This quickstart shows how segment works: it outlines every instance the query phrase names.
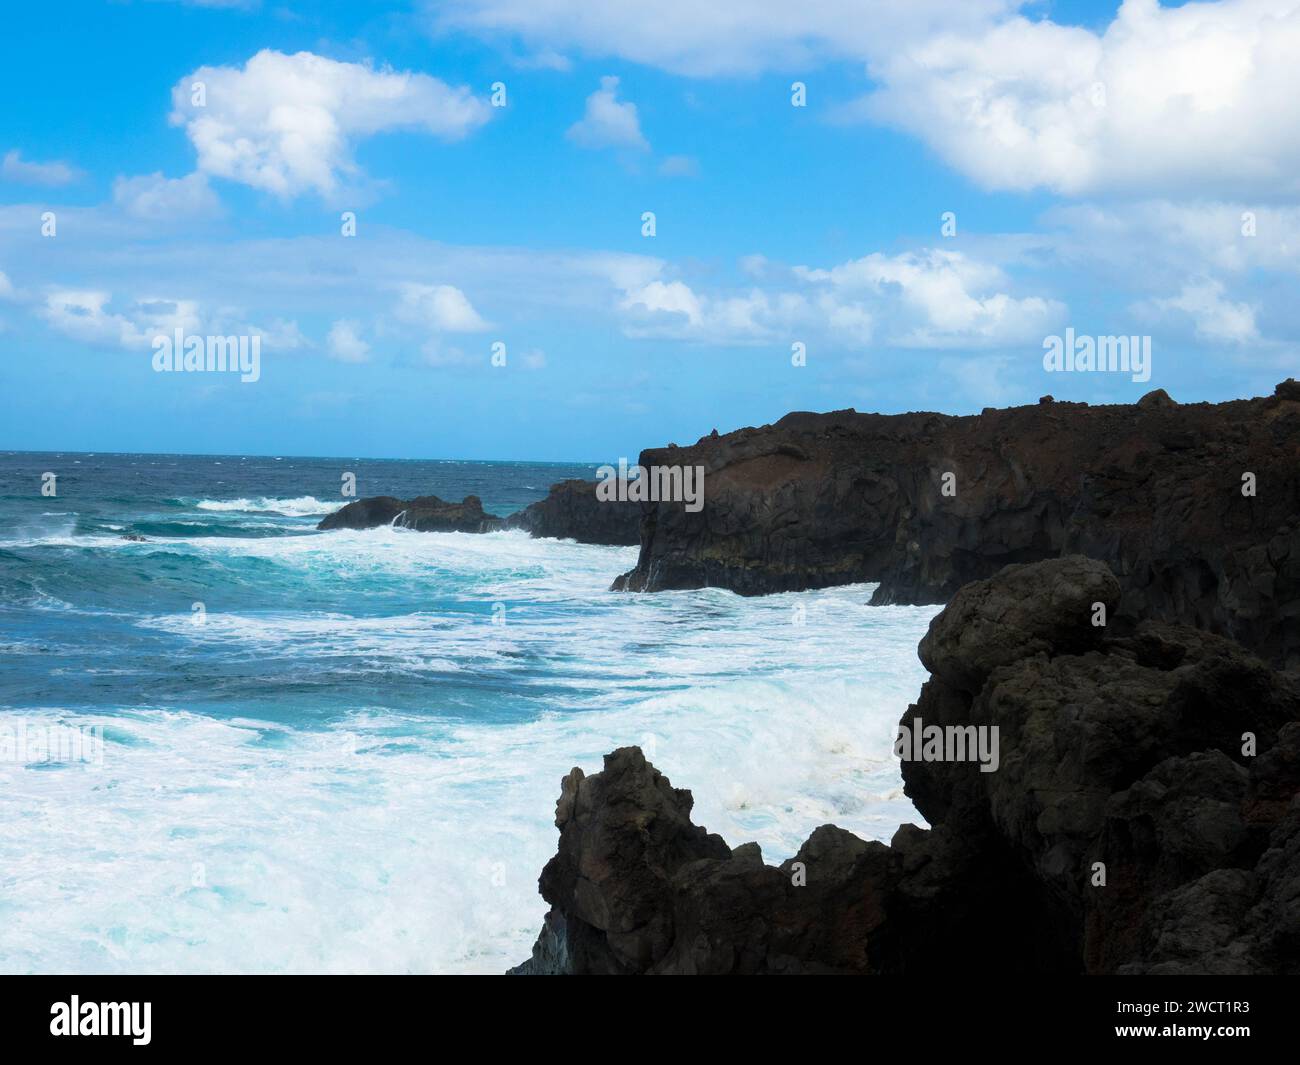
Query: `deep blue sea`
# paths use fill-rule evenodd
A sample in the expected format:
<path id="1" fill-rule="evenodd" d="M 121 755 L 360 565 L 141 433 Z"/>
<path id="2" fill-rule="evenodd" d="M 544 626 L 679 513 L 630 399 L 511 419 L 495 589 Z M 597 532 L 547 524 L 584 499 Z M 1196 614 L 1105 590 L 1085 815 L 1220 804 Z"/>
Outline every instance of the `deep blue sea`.
<path id="1" fill-rule="evenodd" d="M 869 585 L 747 599 L 716 589 L 641 595 L 609 592 L 610 580 L 634 564 L 637 550 L 533 539 L 522 533 L 432 534 L 393 529 L 315 532 L 316 521 L 342 504 L 341 475 L 355 473 L 358 495 L 480 495 L 488 511 L 504 515 L 543 497 L 553 481 L 595 475 L 593 465 L 263 457 L 0 453 L 0 972 L 497 972 L 527 957 L 545 911 L 535 880 L 555 848 L 554 809 L 561 778 L 575 764 L 594 772 L 611 748 L 638 743 L 675 784 L 694 791 L 696 820 L 734 844 L 756 839 L 770 863 L 789 857 L 813 828 L 830 821 L 868 838 L 888 839 L 901 821 L 921 822 L 904 795 L 891 747 L 894 725 L 925 679 L 914 650 L 936 608 L 868 607 Z M 103 738 L 72 758 L 29 739 L 72 733 Z M 56 496 L 42 495 L 43 474 L 55 473 Z"/>

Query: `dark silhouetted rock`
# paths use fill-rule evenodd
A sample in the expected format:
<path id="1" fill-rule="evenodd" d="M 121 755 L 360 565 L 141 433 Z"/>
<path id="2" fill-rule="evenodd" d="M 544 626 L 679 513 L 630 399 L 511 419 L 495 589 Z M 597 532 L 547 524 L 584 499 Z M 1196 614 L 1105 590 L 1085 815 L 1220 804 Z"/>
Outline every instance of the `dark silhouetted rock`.
<path id="1" fill-rule="evenodd" d="M 1120 585 L 1106 564 L 1078 556 L 1070 556 L 1051 567 L 1026 564 L 1005 567 L 995 579 L 973 582 L 960 589 L 943 612 L 934 618 L 917 651 L 923 665 L 949 684 L 976 692 L 995 667 L 1056 649 L 1082 651 L 1099 644 L 1108 615 L 1120 600 Z"/>
<path id="2" fill-rule="evenodd" d="M 639 502 L 617 501 L 602 501 L 596 497 L 596 482 L 571 479 L 553 485 L 547 497 L 506 518 L 506 527 L 524 529 L 535 537 L 568 538 L 585 543 L 626 546 L 639 545 L 642 506 Z"/>
<path id="3" fill-rule="evenodd" d="M 428 495 L 405 501 L 386 496 L 365 498 L 346 505 L 338 511 L 325 517 L 317 526 L 318 530 L 343 529 L 366 529 L 387 525 L 424 532 L 460 532 L 479 533 L 493 531 L 502 527 L 502 519 L 484 512 L 479 497 L 470 494 L 460 503 L 445 501 L 436 496 Z"/>
<path id="4" fill-rule="evenodd" d="M 1143 395 L 1138 401 L 1137 406 L 1142 409 L 1170 408 L 1178 406 L 1177 402 L 1171 398 L 1164 389 L 1156 389 Z"/>
<path id="5" fill-rule="evenodd" d="M 751 843 L 734 850 L 690 822 L 690 793 L 673 788 L 633 747 L 607 755 L 604 772 L 586 778 L 576 769 L 565 779 L 557 813 L 560 847 L 541 877 L 541 891 L 551 907 L 532 957 L 516 973 L 888 973 L 979 978 L 1018 973 L 1299 973 L 1300 969 L 1300 676 L 1272 669 L 1235 643 L 1207 632 L 1158 620 L 1093 626 L 1092 602 L 1114 603 L 1119 585 L 1099 562 L 1072 557 L 1010 567 L 962 591 L 934 621 L 921 647 L 931 676 L 900 723 L 998 730 L 996 770 L 984 773 L 975 760 L 903 760 L 904 789 L 933 828 L 903 825 L 886 847 L 827 824 L 815 830 L 794 858 L 774 868 Z"/>
<path id="6" fill-rule="evenodd" d="M 1168 404 L 1150 395 L 1143 404 L 1096 406 L 1058 401 L 958 417 L 935 414 L 791 413 L 773 425 L 740 430 L 672 451 L 642 451 L 640 464 L 704 466 L 704 507 L 695 514 L 674 502 L 645 503 L 639 563 L 613 585 L 629 592 L 719 586 L 746 595 L 807 589 L 853 582 L 879 582 L 872 603 L 947 603 L 962 585 L 992 576 L 1005 565 L 1079 554 L 1110 564 L 1121 588 L 1120 614 L 1187 624 L 1235 639 L 1276 664 L 1300 665 L 1300 389 L 1285 381 L 1272 397 L 1213 404 Z M 1248 472 L 1255 481 L 1254 495 L 1242 492 Z"/>

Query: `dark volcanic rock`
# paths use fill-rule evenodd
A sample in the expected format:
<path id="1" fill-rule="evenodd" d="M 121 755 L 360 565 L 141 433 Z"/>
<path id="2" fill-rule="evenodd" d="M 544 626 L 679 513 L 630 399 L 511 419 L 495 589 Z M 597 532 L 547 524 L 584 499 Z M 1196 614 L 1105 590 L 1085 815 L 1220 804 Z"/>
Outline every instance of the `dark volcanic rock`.
<path id="1" fill-rule="evenodd" d="M 919 644 L 918 655 L 926 668 L 952 686 L 976 692 L 995 667 L 1055 649 L 1088 650 L 1098 644 L 1104 631 L 1105 611 L 1113 611 L 1120 598 L 1120 586 L 1108 568 L 1081 556 L 1069 556 L 1053 568 L 1053 579 L 1045 588 L 1041 566 L 1029 564 L 1008 566 L 993 580 L 974 582 L 961 588 Z M 1097 606 L 1103 607 L 1100 627 L 1096 622 Z"/>
<path id="2" fill-rule="evenodd" d="M 692 825 L 689 815 L 694 802 L 688 790 L 676 789 L 646 761 L 638 748 L 622 748 L 605 757 L 605 771 L 588 778 L 576 767 L 564 778 L 554 820 L 561 836 L 560 852 L 546 865 L 539 884 L 543 896 L 554 903 L 567 902 L 534 953 L 533 970 L 545 969 L 547 958 L 569 957 L 585 971 L 614 973 L 640 971 L 660 960 L 674 939 L 670 877 L 684 865 L 702 859 L 730 858 L 731 851 L 720 838 Z M 557 950 L 554 939 L 562 934 L 565 947 Z"/>
<path id="3" fill-rule="evenodd" d="M 553 485 L 547 497 L 506 518 L 506 527 L 524 529 L 535 537 L 570 538 L 585 543 L 626 546 L 634 546 L 640 544 L 641 503 L 625 501 L 602 501 L 597 498 L 595 482 L 571 479 Z"/>
<path id="4" fill-rule="evenodd" d="M 1270 397 L 1217 404 L 1177 404 L 1157 390 L 1139 404 L 1106 406 L 1053 402 L 958 417 L 927 413 L 895 415 L 793 413 L 773 425 L 703 438 L 691 447 L 642 451 L 640 465 L 703 465 L 705 507 L 691 514 L 679 503 L 645 503 L 639 564 L 614 585 L 632 591 L 719 586 L 750 595 L 877 580 L 873 603 L 946 603 L 963 584 L 991 576 L 1005 565 L 1078 554 L 1108 562 L 1120 584 L 1122 615 L 1181 622 L 1234 638 L 1276 663 L 1300 664 L 1300 386 L 1289 380 Z M 1244 494 L 1245 474 L 1253 474 L 1255 494 Z"/>
<path id="5" fill-rule="evenodd" d="M 514 970 L 521 973 L 891 973 L 979 977 L 1010 973 L 1300 973 L 1300 676 L 1275 671 L 1231 641 L 1184 626 L 1144 620 L 1128 626 L 1093 625 L 1093 603 L 1113 603 L 1119 588 L 1105 565 L 1084 558 L 1066 558 L 1007 569 L 962 591 L 933 621 L 921 647 L 932 675 L 900 723 L 997 730 L 997 769 L 985 773 L 975 760 L 903 760 L 905 790 L 933 827 L 901 826 L 888 847 L 829 825 L 818 828 L 792 860 L 768 867 L 751 844 L 734 850 L 690 822 L 691 794 L 672 787 L 633 747 L 614 751 L 594 777 L 575 769 L 565 780 L 557 814 L 561 845 L 539 882 L 551 909 L 531 960 Z"/>
<path id="6" fill-rule="evenodd" d="M 394 517 L 404 509 L 406 504 L 402 500 L 388 496 L 363 498 L 347 504 L 337 511 L 323 518 L 317 525 L 317 530 L 346 529 L 366 529 L 391 524 Z"/>
<path id="7" fill-rule="evenodd" d="M 320 530 L 340 529 L 367 529 L 389 524 L 422 532 L 447 531 L 478 533 L 493 531 L 502 527 L 502 520 L 484 512 L 479 497 L 470 494 L 460 503 L 449 502 L 431 495 L 404 501 L 389 496 L 369 497 L 352 502 L 322 520 L 316 527 Z"/>

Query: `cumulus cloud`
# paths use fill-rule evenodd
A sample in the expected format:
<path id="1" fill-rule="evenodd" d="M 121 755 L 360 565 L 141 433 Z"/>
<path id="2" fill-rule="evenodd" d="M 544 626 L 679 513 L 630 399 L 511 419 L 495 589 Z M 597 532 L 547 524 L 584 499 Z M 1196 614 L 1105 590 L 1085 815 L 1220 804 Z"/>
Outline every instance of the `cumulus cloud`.
<path id="1" fill-rule="evenodd" d="M 311 190 L 329 198 L 339 191 L 344 179 L 361 175 L 351 155 L 354 141 L 390 129 L 420 130 L 447 140 L 460 139 L 487 121 L 491 109 L 464 86 L 455 88 L 429 75 L 332 60 L 305 51 L 290 55 L 264 49 L 249 59 L 243 68 L 203 66 L 177 83 L 172 92 L 172 124 L 182 126 L 197 151 L 199 171 L 238 182 L 288 198 Z M 195 83 L 202 83 L 202 105 L 196 104 Z"/>
<path id="2" fill-rule="evenodd" d="M 1300 192 L 1300 128 L 1294 120 L 1294 101 L 1300 93 L 1300 4 L 1294 0 L 1226 0 L 1167 8 L 1151 0 L 1126 0 L 1103 33 L 1015 17 L 975 33 L 946 32 L 870 61 L 871 74 L 884 86 L 857 106 L 860 115 L 893 124 L 923 139 L 942 158 L 986 187 L 1021 190 L 1045 188 L 1071 196 L 1105 190 L 1131 191 L 1184 189 L 1235 194 L 1257 190 L 1287 194 Z"/>
<path id="3" fill-rule="evenodd" d="M 327 336 L 326 349 L 330 356 L 338 361 L 356 363 L 368 361 L 371 345 L 361 338 L 359 325 L 355 320 L 336 320 L 332 325 Z"/>
<path id="4" fill-rule="evenodd" d="M 22 160 L 20 151 L 16 149 L 6 153 L 0 165 L 0 175 L 4 180 L 30 185 L 59 186 L 68 184 L 80 177 L 80 172 L 60 160 L 44 163 Z"/>
<path id="5" fill-rule="evenodd" d="M 163 222 L 211 216 L 219 212 L 219 202 L 205 175 L 197 172 L 178 179 L 166 179 L 160 172 L 147 175 L 116 178 L 113 187 L 113 194 L 116 205 L 133 217 L 148 221 Z"/>
<path id="6" fill-rule="evenodd" d="M 250 322 L 226 307 L 205 313 L 198 300 L 156 296 L 118 297 L 108 289 L 68 288 L 49 288 L 35 307 L 35 313 L 55 331 L 84 344 L 99 348 L 138 350 L 150 348 L 158 335 L 171 335 L 179 328 L 187 335 L 208 336 L 261 336 L 263 349 L 277 351 L 291 350 L 311 346 L 295 322 L 276 317 L 264 326 Z"/>
<path id="7" fill-rule="evenodd" d="M 891 256 L 874 254 L 824 270 L 799 266 L 788 271 L 790 286 L 751 289 L 741 294 L 700 293 L 682 281 L 658 279 L 626 290 L 619 304 L 628 335 L 738 344 L 788 339 L 793 330 L 826 332 L 851 348 L 875 344 L 922 348 L 990 347 L 1036 341 L 1065 313 L 1062 304 L 1039 296 L 1017 297 L 1009 293 L 1011 282 L 1001 269 L 955 252 L 928 250 Z M 764 259 L 763 274 L 772 269 Z"/>
<path id="8" fill-rule="evenodd" d="M 190 300 L 147 298 L 126 300 L 118 309 L 112 309 L 113 294 L 106 290 L 56 289 L 47 293 L 37 312 L 53 329 L 71 338 L 96 347 L 135 349 L 148 348 L 156 335 L 170 335 L 178 327 L 188 333 L 202 332 L 197 303 Z"/>
<path id="9" fill-rule="evenodd" d="M 1233 301 L 1225 297 L 1225 286 L 1215 279 L 1201 279 L 1184 285 L 1176 296 L 1154 299 L 1138 304 L 1135 310 L 1146 316 L 1158 319 L 1170 316 L 1179 317 L 1190 322 L 1197 337 L 1211 341 L 1239 344 L 1254 342 L 1260 339 L 1253 308 L 1246 303 Z"/>
<path id="10" fill-rule="evenodd" d="M 640 129 L 637 108 L 633 103 L 617 100 L 619 78 L 605 75 L 601 80 L 601 87 L 587 98 L 584 117 L 568 129 L 566 137 L 585 148 L 627 148 L 648 151 L 649 146 Z"/>
<path id="11" fill-rule="evenodd" d="M 807 0 L 794 6 L 785 0 L 664 0 L 660 3 L 593 5 L 582 0 L 446 0 L 427 6 L 427 20 L 435 29 L 522 40 L 536 47 L 619 58 L 698 78 L 778 70 L 804 75 L 829 62 L 852 59 L 864 63 L 878 89 L 839 110 L 840 116 L 891 124 L 924 141 L 946 162 L 989 189 L 1047 189 L 1075 197 L 1100 191 L 1169 193 L 1178 188 L 1229 198 L 1255 192 L 1291 196 L 1300 191 L 1300 124 L 1295 123 L 1293 102 L 1300 94 L 1300 0 L 1223 0 L 1162 7 L 1157 0 L 1125 0 L 1110 25 L 1097 30 L 1041 19 L 1041 5 L 1024 0 L 908 0 Z"/>
<path id="12" fill-rule="evenodd" d="M 404 322 L 437 332 L 479 332 L 488 328 L 488 324 L 483 320 L 462 291 L 455 286 L 408 283 L 401 286 L 399 303 L 395 314 Z"/>
<path id="13" fill-rule="evenodd" d="M 672 339 L 719 344 L 737 344 L 771 342 L 785 335 L 791 327 L 810 320 L 811 306 L 803 294 L 791 292 L 767 292 L 757 289 L 738 295 L 700 294 L 680 280 L 667 281 L 657 280 L 627 291 L 618 306 L 624 316 L 624 333 L 630 337 Z"/>
<path id="14" fill-rule="evenodd" d="M 975 260 L 959 252 L 928 249 L 891 256 L 877 253 L 825 270 L 796 267 L 796 275 L 826 287 L 839 303 L 856 298 L 890 304 L 895 325 L 891 341 L 902 346 L 931 347 L 1013 344 L 1038 336 L 1064 311 L 1056 302 L 1036 296 L 1017 298 L 1004 291 L 1010 284 L 1003 270 L 995 265 Z"/>

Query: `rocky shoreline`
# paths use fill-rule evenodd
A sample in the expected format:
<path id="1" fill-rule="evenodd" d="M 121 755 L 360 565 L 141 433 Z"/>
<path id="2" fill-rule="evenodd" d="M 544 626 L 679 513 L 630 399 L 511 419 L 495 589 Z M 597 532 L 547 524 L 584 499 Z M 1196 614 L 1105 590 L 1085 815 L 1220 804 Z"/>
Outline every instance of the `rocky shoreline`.
<path id="1" fill-rule="evenodd" d="M 358 499 L 318 523 L 321 530 L 395 524 L 421 531 L 487 532 L 509 527 L 585 543 L 640 546 L 636 567 L 613 581 L 612 589 L 633 592 L 722 586 L 745 596 L 875 581 L 873 604 L 940 604 L 968 582 L 989 577 L 1006 565 L 1079 554 L 1109 562 L 1122 590 L 1116 610 L 1122 617 L 1186 623 L 1237 640 L 1277 666 L 1300 667 L 1300 382 L 1288 378 L 1267 398 L 1181 405 L 1159 390 L 1130 405 L 1096 406 L 1051 401 L 960 417 L 937 414 L 791 413 L 776 423 L 641 452 L 642 468 L 703 468 L 705 505 L 695 512 L 676 501 L 601 501 L 592 482 L 571 479 L 552 486 L 547 497 L 504 519 L 486 513 L 475 495 L 455 504 L 435 497 Z"/>
<path id="2" fill-rule="evenodd" d="M 716 586 L 748 595 L 878 581 L 872 603 L 946 604 L 918 648 L 930 676 L 900 722 L 900 733 L 937 739 L 899 747 L 905 791 L 930 826 L 901 825 L 888 845 L 824 824 L 781 866 L 767 866 L 756 843 L 733 846 L 691 821 L 691 792 L 675 787 L 634 748 L 617 749 L 591 777 L 575 767 L 564 779 L 555 814 L 560 846 L 538 881 L 550 909 L 531 955 L 513 974 L 873 973 L 877 974 L 1300 973 L 1300 384 L 1288 379 L 1266 398 L 1181 406 L 1160 390 L 1132 405 L 1040 404 L 967 416 L 792 413 L 775 424 L 641 452 L 642 468 L 704 468 L 705 508 L 694 514 L 677 501 L 604 502 L 590 482 L 563 481 L 543 500 L 504 520 L 483 513 L 479 499 L 360 499 L 320 522 L 320 529 L 395 524 L 417 529 L 481 532 L 507 527 L 594 543 L 641 545 L 637 566 L 612 586 L 629 592 Z"/>
<path id="3" fill-rule="evenodd" d="M 947 603 L 963 584 L 991 576 L 1004 566 L 1076 553 L 1109 561 L 1121 587 L 1120 613 L 1130 617 L 1180 621 L 1236 639 L 1276 664 L 1300 665 L 1300 383 L 1288 379 L 1268 398 L 1180 405 L 1159 390 L 1130 405 L 1095 406 L 1050 401 L 963 417 L 934 414 L 791 413 L 773 425 L 705 437 L 692 446 L 644 450 L 641 466 L 700 465 L 705 469 L 705 506 L 696 514 L 672 502 L 645 503 L 637 567 L 615 580 L 614 589 L 641 591 L 721 586 L 746 595 L 878 581 L 873 604 Z"/>
<path id="4" fill-rule="evenodd" d="M 931 827 L 901 826 L 887 847 L 826 824 L 815 830 L 795 857 L 777 866 L 764 865 L 756 843 L 734 847 L 690 821 L 691 793 L 671 785 L 634 747 L 607 754 L 603 771 L 589 777 L 576 767 L 564 779 L 556 813 L 560 847 L 539 880 L 550 908 L 530 959 L 511 971 L 517 974 L 873 973 L 877 974 L 1106 973 L 1300 973 L 1300 676 L 1273 669 L 1233 641 L 1187 626 L 1151 620 L 1096 623 L 1123 598 L 1121 583 L 1104 562 L 1072 556 L 1004 569 L 962 588 L 932 623 L 919 651 L 931 676 L 899 724 L 927 722 L 946 730 L 997 729 L 999 763 L 992 773 L 970 759 L 903 759 L 905 789 Z"/>

